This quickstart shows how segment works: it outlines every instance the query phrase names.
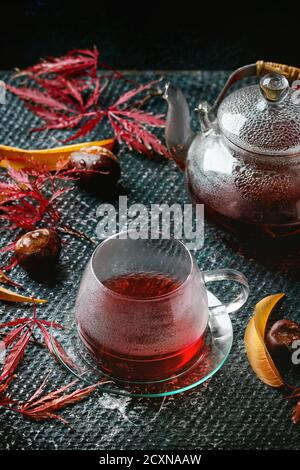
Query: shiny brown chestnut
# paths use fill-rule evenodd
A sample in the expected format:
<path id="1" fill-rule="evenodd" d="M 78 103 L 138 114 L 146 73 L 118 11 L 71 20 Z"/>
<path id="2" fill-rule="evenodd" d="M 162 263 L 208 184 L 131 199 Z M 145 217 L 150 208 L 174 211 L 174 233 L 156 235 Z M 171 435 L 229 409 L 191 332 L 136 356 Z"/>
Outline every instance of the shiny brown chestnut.
<path id="1" fill-rule="evenodd" d="M 291 320 L 285 319 L 281 319 L 274 324 L 269 331 L 266 336 L 266 346 L 273 359 L 275 364 L 282 368 L 287 368 L 292 366 L 292 355 L 294 351 L 292 347 L 295 340 L 300 340 L 300 324 Z"/>
<path id="2" fill-rule="evenodd" d="M 79 185 L 92 194 L 101 196 L 102 195 L 108 196 L 115 193 L 117 184 L 121 175 L 121 171 L 118 158 L 110 151 L 102 147 L 93 146 L 72 153 L 70 157 L 70 164 L 72 169 L 78 170 Z"/>
<path id="3" fill-rule="evenodd" d="M 61 241 L 59 236 L 56 231 L 46 228 L 42 228 L 27 233 L 20 237 L 15 246 L 15 255 L 19 265 L 27 272 L 33 275 L 45 275 L 54 268 L 58 260 L 61 249 Z"/>

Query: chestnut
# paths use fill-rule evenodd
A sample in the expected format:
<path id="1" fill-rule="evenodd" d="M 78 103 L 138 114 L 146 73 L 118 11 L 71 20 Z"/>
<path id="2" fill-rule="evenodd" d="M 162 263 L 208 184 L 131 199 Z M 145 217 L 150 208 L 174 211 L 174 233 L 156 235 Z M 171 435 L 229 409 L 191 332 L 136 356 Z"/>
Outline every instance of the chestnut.
<path id="1" fill-rule="evenodd" d="M 33 275 L 45 275 L 53 269 L 58 260 L 61 249 L 61 241 L 59 236 L 55 230 L 46 228 L 42 228 L 27 233 L 20 237 L 16 243 L 14 251 L 18 263 L 24 270 Z"/>
<path id="2" fill-rule="evenodd" d="M 292 355 L 294 350 L 292 346 L 295 340 L 300 340 L 300 324 L 291 320 L 285 319 L 281 319 L 274 324 L 269 331 L 266 336 L 266 346 L 274 361 L 276 365 L 282 368 L 287 368 L 292 365 Z"/>
<path id="3" fill-rule="evenodd" d="M 79 185 L 93 195 L 105 196 L 113 195 L 116 190 L 116 186 L 120 178 L 121 174 L 120 166 L 118 158 L 109 150 L 99 146 L 92 146 L 72 153 L 70 157 L 70 165 L 72 169 L 78 170 Z"/>

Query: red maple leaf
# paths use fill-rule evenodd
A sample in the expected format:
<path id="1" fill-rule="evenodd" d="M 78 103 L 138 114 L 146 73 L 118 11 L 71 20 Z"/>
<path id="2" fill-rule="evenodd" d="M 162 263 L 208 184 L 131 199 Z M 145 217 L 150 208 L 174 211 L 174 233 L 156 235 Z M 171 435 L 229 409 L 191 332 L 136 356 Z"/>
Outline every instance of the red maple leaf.
<path id="1" fill-rule="evenodd" d="M 48 393 L 44 395 L 42 395 L 48 380 L 50 372 L 29 399 L 23 402 L 11 399 L 6 393 L 9 385 L 13 378 L 12 377 L 0 385 L 0 406 L 14 412 L 18 413 L 25 418 L 33 420 L 46 420 L 55 419 L 63 422 L 63 424 L 68 425 L 68 422 L 56 412 L 60 410 L 66 407 L 66 406 L 74 404 L 89 396 L 102 382 L 82 388 L 80 388 L 70 391 L 79 381 L 75 380 L 70 383 Z"/>
<path id="2" fill-rule="evenodd" d="M 20 75 L 28 75 L 35 83 L 34 87 L 19 87 L 8 85 L 8 90 L 20 97 L 31 111 L 44 121 L 44 124 L 32 130 L 36 132 L 44 130 L 57 129 L 78 129 L 72 136 L 64 141 L 67 142 L 84 137 L 100 124 L 106 116 L 118 141 L 124 143 L 130 148 L 150 156 L 154 152 L 169 158 L 168 151 L 158 137 L 148 128 L 161 128 L 165 126 L 165 121 L 162 115 L 157 116 L 139 109 L 138 105 L 143 103 L 133 103 L 132 99 L 146 91 L 153 90 L 157 84 L 158 80 L 142 85 L 138 84 L 132 80 L 126 79 L 124 75 L 103 63 L 99 64 L 99 51 L 95 49 L 74 50 L 61 57 L 47 59 L 23 71 Z M 108 82 L 111 83 L 113 79 L 124 79 L 135 87 L 123 94 L 111 105 L 103 107 L 100 101 L 101 95 Z M 99 65 L 112 71 L 112 75 L 99 76 Z"/>
<path id="3" fill-rule="evenodd" d="M 68 424 L 67 421 L 57 414 L 57 411 L 71 404 L 77 403 L 91 394 L 97 387 L 97 385 L 93 385 L 80 389 L 80 388 L 68 393 L 67 392 L 78 383 L 78 379 L 49 393 L 41 397 L 44 386 L 46 383 L 47 377 L 29 400 L 19 406 L 18 410 L 25 418 L 37 420 L 57 419 L 61 421 L 65 424 Z"/>
<path id="4" fill-rule="evenodd" d="M 2 339 L 2 341 L 6 348 L 7 352 L 2 370 L 0 376 L 0 384 L 8 380 L 13 375 L 23 358 L 30 341 L 34 336 L 35 331 L 39 330 L 44 340 L 45 345 L 53 356 L 57 358 L 53 347 L 48 329 L 50 326 L 55 329 L 63 329 L 62 325 L 37 318 L 36 304 L 34 302 L 34 309 L 33 316 L 31 317 L 20 318 L 6 322 L 0 324 L 0 329 L 11 329 Z M 63 348 L 57 339 L 53 339 L 55 346 L 63 356 L 66 363 L 73 367 L 74 367 L 74 363 L 64 350 Z"/>

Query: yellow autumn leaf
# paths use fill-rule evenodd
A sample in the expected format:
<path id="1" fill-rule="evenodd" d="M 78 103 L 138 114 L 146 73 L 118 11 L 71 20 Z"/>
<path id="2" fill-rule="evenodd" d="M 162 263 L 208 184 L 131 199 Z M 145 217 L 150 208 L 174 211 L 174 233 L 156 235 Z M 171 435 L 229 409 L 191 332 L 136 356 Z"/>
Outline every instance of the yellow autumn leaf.
<path id="1" fill-rule="evenodd" d="M 71 153 L 87 147 L 96 146 L 100 146 L 112 151 L 115 141 L 112 137 L 111 139 L 69 145 L 48 149 L 24 149 L 2 145 L 0 145 L 0 167 L 6 168 L 10 166 L 17 170 L 27 168 L 32 169 L 41 167 L 45 167 L 50 171 L 55 171 L 58 166 L 62 167 L 67 164 Z"/>
<path id="2" fill-rule="evenodd" d="M 15 292 L 0 286 L 0 300 L 3 300 L 13 302 L 29 302 L 34 303 L 32 302 L 40 303 L 44 303 L 48 301 L 43 299 L 38 299 L 31 297 L 21 295 Z"/>
<path id="3" fill-rule="evenodd" d="M 276 304 L 282 299 L 285 294 L 281 293 L 266 297 L 263 299 L 256 305 L 253 317 L 250 319 L 245 332 L 245 346 L 249 362 L 252 368 L 261 381 L 272 387 L 280 387 L 284 385 L 284 382 L 280 374 L 273 361 L 271 356 L 266 347 L 265 342 L 265 331 L 268 320 Z"/>
<path id="4" fill-rule="evenodd" d="M 0 269 L 0 283 L 2 283 L 6 284 L 10 282 L 10 278 L 2 271 Z"/>

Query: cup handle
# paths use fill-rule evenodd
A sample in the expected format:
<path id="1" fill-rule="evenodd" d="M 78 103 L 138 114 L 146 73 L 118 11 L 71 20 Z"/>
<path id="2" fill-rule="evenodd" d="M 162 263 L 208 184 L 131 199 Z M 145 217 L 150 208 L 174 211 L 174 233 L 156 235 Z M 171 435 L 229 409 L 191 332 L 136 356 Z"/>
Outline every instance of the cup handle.
<path id="1" fill-rule="evenodd" d="M 227 280 L 239 283 L 241 288 L 240 292 L 235 299 L 230 302 L 221 305 L 210 307 L 209 309 L 212 314 L 215 315 L 227 314 L 235 312 L 243 306 L 247 300 L 249 295 L 249 286 L 246 278 L 243 274 L 236 270 L 232 269 L 218 269 L 210 271 L 205 271 L 201 274 L 203 274 L 204 283 L 206 284 L 210 282 L 221 281 Z"/>

